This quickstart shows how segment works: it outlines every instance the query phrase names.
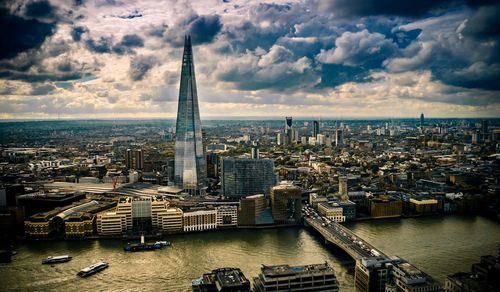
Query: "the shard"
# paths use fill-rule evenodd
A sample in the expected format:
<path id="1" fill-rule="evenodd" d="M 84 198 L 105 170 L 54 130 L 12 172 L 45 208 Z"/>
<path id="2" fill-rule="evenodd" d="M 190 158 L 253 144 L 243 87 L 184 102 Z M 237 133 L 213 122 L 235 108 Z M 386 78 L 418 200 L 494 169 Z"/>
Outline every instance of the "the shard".
<path id="1" fill-rule="evenodd" d="M 178 106 L 176 128 L 175 155 L 175 179 L 176 185 L 182 188 L 191 194 L 196 195 L 203 195 L 206 188 L 206 176 L 204 152 L 202 140 L 202 131 L 198 103 L 197 90 L 195 76 L 192 46 L 190 36 L 186 36 L 183 55 L 180 85 Z"/>

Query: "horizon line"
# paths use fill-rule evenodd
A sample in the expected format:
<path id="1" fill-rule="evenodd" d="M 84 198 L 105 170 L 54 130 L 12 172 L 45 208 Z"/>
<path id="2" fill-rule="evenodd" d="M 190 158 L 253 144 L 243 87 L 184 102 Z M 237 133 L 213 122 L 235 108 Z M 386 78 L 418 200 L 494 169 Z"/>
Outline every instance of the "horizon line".
<path id="1" fill-rule="evenodd" d="M 55 121 L 114 121 L 151 121 L 156 120 L 175 121 L 177 118 L 148 118 L 133 117 L 129 118 L 31 118 L 18 118 L 20 119 L 12 118 L 8 119 L 0 118 L 0 123 L 14 122 Z M 411 119 L 420 120 L 420 116 L 416 117 L 400 117 L 378 116 L 365 117 L 361 116 L 349 116 L 345 117 L 321 117 L 321 121 L 331 121 L 354 120 L 398 120 Z M 221 116 L 222 117 L 211 117 L 200 120 L 209 121 L 225 120 L 232 121 L 278 121 L 284 119 L 285 116 L 281 117 L 267 117 L 251 116 L 233 117 L 229 116 L 225 117 Z M 433 119 L 431 120 L 440 119 L 490 119 L 488 120 L 500 119 L 499 117 L 430 117 L 426 116 L 425 119 Z M 294 120 L 309 120 L 313 121 L 319 119 L 314 117 L 301 116 L 293 117 Z"/>

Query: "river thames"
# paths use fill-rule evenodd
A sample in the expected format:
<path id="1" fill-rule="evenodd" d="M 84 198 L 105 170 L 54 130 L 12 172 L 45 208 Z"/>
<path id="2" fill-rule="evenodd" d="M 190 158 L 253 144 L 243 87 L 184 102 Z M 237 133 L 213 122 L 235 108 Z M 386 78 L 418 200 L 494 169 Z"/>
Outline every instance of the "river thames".
<path id="1" fill-rule="evenodd" d="M 259 274 L 261 264 L 285 264 L 296 265 L 329 262 L 335 270 L 342 291 L 353 291 L 354 262 L 348 255 L 334 246 L 326 243 L 315 231 L 303 228 L 275 228 L 277 229 L 228 230 L 176 235 L 165 238 L 174 244 L 170 247 L 155 251 L 130 253 L 123 252 L 124 241 L 115 240 L 57 241 L 39 241 L 19 244 L 16 248 L 17 253 L 10 264 L 0 264 L 1 290 L 32 291 L 90 291 L 190 291 L 191 280 L 218 267 L 239 267 L 249 279 Z M 481 217 L 446 216 L 409 219 L 396 219 L 350 223 L 346 225 L 358 235 L 389 255 L 398 255 L 443 282 L 446 275 L 460 271 L 469 271 L 472 263 L 479 262 L 481 255 L 496 254 L 500 240 L 500 224 Z M 75 275 L 80 269 L 102 259 L 110 262 L 110 268 L 83 280 Z M 48 255 L 73 255 L 73 261 L 52 266 L 40 264 L 41 259 Z"/>

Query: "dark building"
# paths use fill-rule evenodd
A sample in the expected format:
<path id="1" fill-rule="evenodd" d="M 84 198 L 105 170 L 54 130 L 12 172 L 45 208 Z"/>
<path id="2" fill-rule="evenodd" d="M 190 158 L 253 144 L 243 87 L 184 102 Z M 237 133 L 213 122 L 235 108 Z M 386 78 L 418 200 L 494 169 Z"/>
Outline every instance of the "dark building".
<path id="1" fill-rule="evenodd" d="M 424 125 L 425 120 L 424 119 L 424 115 L 425 114 L 421 113 L 420 118 L 420 127 L 423 127 Z"/>
<path id="2" fill-rule="evenodd" d="M 313 124 L 313 137 L 316 138 L 317 138 L 317 136 L 319 133 L 319 123 L 318 121 L 314 121 Z"/>
<path id="3" fill-rule="evenodd" d="M 269 225 L 274 223 L 271 212 L 269 208 L 267 198 L 262 194 L 258 195 L 254 195 L 240 198 L 240 204 L 238 210 L 238 226 L 250 226 L 265 225 Z"/>
<path id="4" fill-rule="evenodd" d="M 243 273 L 239 268 L 220 268 L 214 270 L 210 273 L 206 273 L 201 277 L 192 281 L 192 288 L 194 292 L 251 292 L 250 283 Z"/>
<path id="5" fill-rule="evenodd" d="M 140 149 L 135 150 L 129 149 L 127 149 L 125 155 L 126 168 L 130 169 L 139 170 L 143 170 L 144 168 L 144 154 L 142 150 Z"/>
<path id="6" fill-rule="evenodd" d="M 206 155 L 206 159 L 207 177 L 210 178 L 217 178 L 219 177 L 219 173 L 220 157 L 218 153 L 214 152 L 207 152 Z"/>
<path id="7" fill-rule="evenodd" d="M 206 172 L 201 123 L 199 111 L 193 54 L 190 36 L 186 36 L 185 39 L 181 73 L 176 128 L 175 153 L 175 181 L 177 185 L 192 194 L 203 195 L 206 188 Z"/>
<path id="8" fill-rule="evenodd" d="M 275 184 L 274 165 L 274 161 L 269 159 L 228 158 L 222 159 L 221 176 L 222 194 L 227 197 L 238 198 L 245 196 L 257 194 L 262 194 L 269 195 L 272 188 Z"/>
<path id="9" fill-rule="evenodd" d="M 21 195 L 17 197 L 18 205 L 23 206 L 25 210 L 25 216 L 28 217 L 35 214 L 50 211 L 57 207 L 61 207 L 69 205 L 74 202 L 85 198 L 85 193 L 81 192 L 59 192 L 57 193 L 37 193 L 31 194 Z"/>
<path id="10" fill-rule="evenodd" d="M 339 291 L 339 286 L 333 269 L 326 263 L 322 264 L 318 264 L 299 266 L 280 265 L 270 266 L 262 265 L 261 272 L 254 280 L 254 289 L 256 292 L 271 291 L 285 292 L 304 291 Z"/>
<path id="11" fill-rule="evenodd" d="M 296 224 L 300 222 L 301 214 L 301 196 L 302 190 L 298 187 L 291 184 L 281 184 L 272 188 L 271 195 L 271 206 L 273 217 L 275 222 L 279 224 Z"/>

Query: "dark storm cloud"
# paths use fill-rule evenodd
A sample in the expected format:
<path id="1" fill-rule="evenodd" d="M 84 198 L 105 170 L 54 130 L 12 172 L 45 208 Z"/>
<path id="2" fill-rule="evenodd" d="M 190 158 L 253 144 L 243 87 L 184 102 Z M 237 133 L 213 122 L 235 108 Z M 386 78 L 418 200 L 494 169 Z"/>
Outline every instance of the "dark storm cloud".
<path id="1" fill-rule="evenodd" d="M 41 0 L 37 1 L 34 1 L 27 4 L 25 10 L 25 15 L 28 17 L 33 17 L 38 18 L 36 17 L 45 18 L 50 18 L 55 16 L 55 8 L 52 6 L 50 4 L 47 0 Z"/>
<path id="2" fill-rule="evenodd" d="M 79 42 L 80 41 L 83 34 L 89 31 L 88 30 L 86 27 L 82 26 L 77 26 L 72 28 L 71 33 L 72 39 L 77 42 Z"/>
<path id="3" fill-rule="evenodd" d="M 30 93 L 32 95 L 46 95 L 54 91 L 57 88 L 53 85 L 49 84 L 43 84 L 45 85 L 41 85 L 35 86 L 33 87 Z"/>
<path id="4" fill-rule="evenodd" d="M 35 19 L 25 19 L 10 13 L 5 9 L 0 8 L 0 59 L 10 58 L 15 57 L 18 53 L 33 49 L 39 48 L 44 43 L 45 39 L 53 34 L 55 30 L 55 23 L 47 23 L 39 21 Z"/>
<path id="5" fill-rule="evenodd" d="M 85 41 L 86 46 L 89 51 L 101 54 L 106 53 L 115 53 L 120 55 L 134 53 L 133 48 L 144 47 L 144 40 L 139 36 L 135 34 L 130 34 L 122 37 L 121 41 L 115 44 L 113 44 L 112 36 L 102 36 L 97 40 L 90 38 Z"/>
<path id="6" fill-rule="evenodd" d="M 185 35 L 190 35 L 192 40 L 193 45 L 198 45 L 212 42 L 215 37 L 221 30 L 223 25 L 219 15 L 201 15 L 193 14 L 183 19 L 182 19 L 164 33 L 167 42 L 178 47 L 183 45 Z"/>
<path id="7" fill-rule="evenodd" d="M 91 38 L 86 40 L 86 46 L 89 51 L 102 54 L 103 53 L 110 53 L 111 51 L 112 41 L 111 37 L 102 36 L 97 40 L 95 40 Z"/>
<path id="8" fill-rule="evenodd" d="M 409 3 L 405 1 L 395 0 L 318 0 L 314 1 L 318 4 L 319 9 L 328 11 L 338 16 L 343 16 L 347 17 L 356 16 L 383 15 L 407 16 L 413 17 L 420 16 L 432 9 L 441 7 L 449 2 L 455 2 L 457 1 L 443 0 L 422 0 Z"/>
<path id="9" fill-rule="evenodd" d="M 357 67 L 347 66 L 339 64 L 323 64 L 321 72 L 321 82 L 316 86 L 317 88 L 334 87 L 345 83 L 352 82 L 361 83 L 370 81 L 369 75 L 369 71 L 361 67 Z"/>
<path id="10" fill-rule="evenodd" d="M 71 72 L 67 74 L 60 74 L 43 72 L 41 73 L 29 73 L 16 71 L 4 70 L 0 70 L 0 79 L 15 80 L 19 80 L 32 83 L 48 81 L 66 81 L 78 79 L 82 78 L 87 73 L 75 72 Z"/>
<path id="11" fill-rule="evenodd" d="M 494 6 L 484 6 L 479 8 L 467 22 L 463 32 L 464 35 L 473 37 L 479 39 L 484 39 L 493 38 L 498 41 L 500 37 L 500 4 Z"/>
<path id="12" fill-rule="evenodd" d="M 158 64 L 158 59 L 157 59 L 153 56 L 137 56 L 133 58 L 132 59 L 130 63 L 129 74 L 130 78 L 134 81 L 138 81 L 142 80 L 145 76 L 154 66 Z"/>
<path id="13" fill-rule="evenodd" d="M 143 47 L 144 45 L 144 41 L 142 38 L 135 34 L 131 34 L 129 35 L 125 35 L 120 42 L 113 46 L 112 50 L 116 53 L 122 55 L 122 54 L 131 53 L 133 52 L 132 48 Z"/>

